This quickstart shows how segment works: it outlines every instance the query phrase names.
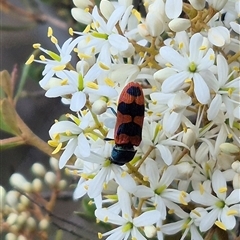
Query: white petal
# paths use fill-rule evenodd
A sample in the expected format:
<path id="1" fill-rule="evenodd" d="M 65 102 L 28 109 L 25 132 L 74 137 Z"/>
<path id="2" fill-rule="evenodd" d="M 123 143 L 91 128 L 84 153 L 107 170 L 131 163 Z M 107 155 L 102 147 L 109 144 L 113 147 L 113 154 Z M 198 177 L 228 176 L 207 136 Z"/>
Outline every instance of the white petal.
<path id="1" fill-rule="evenodd" d="M 200 103 L 204 104 L 208 103 L 208 102 L 210 98 L 210 93 L 209 89 L 207 85 L 200 74 L 196 73 L 193 75 L 194 87 L 194 91 L 196 95 L 196 97 Z"/>
<path id="2" fill-rule="evenodd" d="M 134 195 L 140 198 L 146 198 L 154 196 L 154 194 L 153 190 L 147 187 L 142 185 L 143 186 L 137 186 L 135 189 Z"/>
<path id="3" fill-rule="evenodd" d="M 51 88 L 45 93 L 45 96 L 51 98 L 51 97 L 55 97 L 64 96 L 64 95 L 73 93 L 77 90 L 72 86 L 66 85 L 64 86 L 59 86 Z"/>
<path id="4" fill-rule="evenodd" d="M 226 60 L 223 56 L 219 54 L 217 57 L 217 66 L 218 76 L 218 80 L 220 84 L 220 86 L 222 86 L 226 83 L 228 79 L 228 75 L 229 69 L 228 64 Z"/>
<path id="5" fill-rule="evenodd" d="M 212 184 L 213 190 L 216 194 L 219 199 L 220 197 L 220 199 L 225 201 L 226 196 L 226 192 L 223 192 L 223 194 L 220 190 L 223 188 L 226 188 L 227 190 L 227 186 L 226 181 L 222 172 L 218 170 L 215 170 L 212 176 Z"/>
<path id="6" fill-rule="evenodd" d="M 237 189 L 233 190 L 227 198 L 225 202 L 226 202 L 227 205 L 230 205 L 238 203 L 240 200 L 240 189 Z"/>
<path id="7" fill-rule="evenodd" d="M 156 146 L 160 153 L 161 157 L 162 157 L 164 162 L 168 165 L 170 165 L 172 162 L 172 155 L 169 149 L 167 149 L 169 148 L 165 146 L 160 144 L 157 144 Z"/>
<path id="8" fill-rule="evenodd" d="M 126 221 L 126 220 L 121 217 L 118 215 L 104 208 L 100 208 L 95 210 L 95 216 L 100 220 L 104 222 L 107 218 L 107 222 L 116 224 L 117 225 L 122 225 L 127 222 Z"/>
<path id="9" fill-rule="evenodd" d="M 222 102 L 222 98 L 220 94 L 216 94 L 210 105 L 208 110 L 207 111 L 208 120 L 213 120 L 217 115 L 220 109 Z"/>
<path id="10" fill-rule="evenodd" d="M 168 187 L 170 185 L 177 175 L 178 171 L 177 173 L 177 168 L 174 166 L 169 166 L 163 173 L 163 174 L 160 181 L 160 185 Z"/>
<path id="11" fill-rule="evenodd" d="M 108 38 L 109 43 L 115 48 L 119 51 L 124 51 L 128 49 L 129 43 L 127 39 L 126 37 L 125 39 L 125 37 L 118 34 L 111 34 Z"/>
<path id="12" fill-rule="evenodd" d="M 120 186 L 124 188 L 127 192 L 132 193 L 135 191 L 136 185 L 135 181 L 134 180 L 127 172 L 123 172 L 122 168 L 112 163 L 111 168 L 114 173 L 114 177 L 116 181 L 119 185 Z"/>
<path id="13" fill-rule="evenodd" d="M 88 157 L 90 154 L 90 146 L 88 141 L 84 135 L 83 133 L 79 135 L 78 138 L 78 153 L 83 157 Z"/>
<path id="14" fill-rule="evenodd" d="M 172 235 L 176 233 L 181 230 L 182 230 L 183 227 L 185 223 L 185 219 L 183 220 L 182 220 L 172 223 L 165 224 L 161 227 L 161 231 L 166 234 L 168 235 Z"/>
<path id="15" fill-rule="evenodd" d="M 230 25 L 233 30 L 237 33 L 240 34 L 240 24 L 239 24 L 235 22 L 230 22 Z"/>
<path id="16" fill-rule="evenodd" d="M 214 209 L 212 210 L 202 218 L 200 225 L 200 231 L 203 232 L 204 232 L 211 228 L 217 218 L 219 211 L 218 209 Z"/>
<path id="17" fill-rule="evenodd" d="M 76 138 L 74 139 L 69 140 L 69 141 L 66 146 L 64 151 L 61 156 L 59 160 L 59 168 L 62 169 L 65 165 L 71 156 L 72 156 L 77 145 L 77 140 Z"/>
<path id="18" fill-rule="evenodd" d="M 173 68 L 176 68 L 178 70 L 187 70 L 188 68 L 189 63 L 188 59 L 187 59 L 180 55 L 177 51 L 172 48 L 167 46 L 162 46 L 164 47 L 160 48 L 160 55 L 168 62 L 173 65 Z"/>
<path id="19" fill-rule="evenodd" d="M 152 160 L 153 159 L 148 159 L 147 163 L 146 164 L 146 173 L 148 174 L 149 178 L 150 185 L 152 189 L 155 189 L 157 186 L 159 179 L 159 172 L 158 167 L 156 161 Z"/>
<path id="20" fill-rule="evenodd" d="M 133 220 L 132 219 L 132 211 L 131 207 L 132 205 L 130 197 L 128 192 L 121 187 L 118 187 L 117 192 L 119 202 L 123 217 L 129 221 Z"/>
<path id="21" fill-rule="evenodd" d="M 75 200 L 82 197 L 82 196 L 86 194 L 86 190 L 85 186 L 87 185 L 87 181 L 85 179 L 81 178 L 78 182 L 77 186 L 73 194 L 73 199 Z"/>
<path id="22" fill-rule="evenodd" d="M 77 111 L 76 112 L 81 110 L 85 105 L 86 101 L 86 97 L 85 93 L 84 93 L 80 91 L 81 92 L 78 92 L 74 93 L 71 99 L 70 109 L 73 111 Z"/>
<path id="23" fill-rule="evenodd" d="M 171 19 L 179 17 L 179 15 L 180 15 L 182 11 L 182 7 L 183 3 L 182 0 L 167 0 L 165 6 L 165 11 L 168 18 Z"/>
<path id="24" fill-rule="evenodd" d="M 240 119 L 240 105 L 239 105 L 234 109 L 233 114 L 235 118 Z"/>
<path id="25" fill-rule="evenodd" d="M 213 49 L 210 48 L 205 55 L 201 60 L 197 67 L 197 69 L 198 71 L 207 70 L 213 65 L 215 59 L 215 55 Z"/>
<path id="26" fill-rule="evenodd" d="M 222 211 L 220 217 L 220 219 L 225 226 L 228 230 L 232 230 L 235 226 L 236 224 L 236 220 L 235 216 L 231 215 L 228 215 L 229 208 L 226 206 L 225 206 Z"/>
<path id="27" fill-rule="evenodd" d="M 144 226 L 151 225 L 157 222 L 160 218 L 160 212 L 156 210 L 152 210 L 145 212 L 139 216 L 133 219 L 133 224 L 138 227 Z"/>
<path id="28" fill-rule="evenodd" d="M 189 49 L 190 54 L 189 58 L 195 63 L 199 63 L 199 58 L 202 56 L 199 53 L 200 50 L 199 50 L 203 42 L 203 38 L 201 34 L 199 33 L 195 33 L 197 34 L 194 34 L 190 40 Z"/>
<path id="29" fill-rule="evenodd" d="M 162 91 L 166 93 L 173 92 L 180 89 L 182 85 L 183 85 L 185 80 L 189 77 L 189 72 L 185 71 L 178 73 L 172 76 L 171 76 L 164 81 L 162 85 Z"/>
<path id="30" fill-rule="evenodd" d="M 191 199 L 195 202 L 198 203 L 199 203 L 203 205 L 210 206 L 214 205 L 218 200 L 219 202 L 219 199 L 209 193 L 205 192 L 202 194 L 201 195 L 200 191 L 192 191 L 190 194 Z"/>
<path id="31" fill-rule="evenodd" d="M 111 169 L 107 168 L 103 167 L 92 180 L 92 181 L 89 182 L 88 193 L 89 197 L 92 198 L 96 197 L 101 194 L 103 188 L 103 184 L 106 180 L 106 176 L 107 176 L 110 170 Z"/>
<path id="32" fill-rule="evenodd" d="M 133 226 L 133 228 L 131 232 L 132 238 L 130 239 L 144 240 L 146 240 L 146 238 L 141 234 L 137 228 Z M 130 238 L 128 238 L 123 239 L 126 240 Z"/>

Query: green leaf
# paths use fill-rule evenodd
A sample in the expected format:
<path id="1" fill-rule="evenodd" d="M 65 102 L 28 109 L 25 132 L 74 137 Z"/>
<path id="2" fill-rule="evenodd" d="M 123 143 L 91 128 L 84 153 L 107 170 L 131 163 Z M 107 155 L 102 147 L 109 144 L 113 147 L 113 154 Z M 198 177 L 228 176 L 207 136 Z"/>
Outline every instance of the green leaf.
<path id="1" fill-rule="evenodd" d="M 12 104 L 5 98 L 0 101 L 0 120 L 1 124 L 0 125 L 0 129 L 11 134 L 16 135 L 20 135 L 21 133 L 20 129 L 18 128 L 17 121 L 17 114 Z"/>

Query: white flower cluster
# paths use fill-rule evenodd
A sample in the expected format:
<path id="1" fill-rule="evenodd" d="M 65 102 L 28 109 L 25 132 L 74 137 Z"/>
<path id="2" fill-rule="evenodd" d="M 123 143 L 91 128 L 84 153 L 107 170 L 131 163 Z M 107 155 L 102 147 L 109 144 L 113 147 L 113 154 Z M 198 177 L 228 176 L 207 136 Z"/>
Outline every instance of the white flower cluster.
<path id="1" fill-rule="evenodd" d="M 71 35 L 75 34 L 76 38 L 70 38 L 60 47 L 50 27 L 48 35 L 57 48 L 57 53 L 44 49 L 38 44 L 33 45 L 50 57 L 40 56 L 40 60 L 35 60 L 32 55 L 27 63 L 34 61 L 45 64 L 40 86 L 45 89 L 47 97 L 61 97 L 63 103 L 68 104 L 75 114 L 66 114 L 68 120 L 58 121 L 51 127 L 49 144 L 55 148 L 54 152 L 63 151 L 59 163 L 60 168 L 66 167 L 81 178 L 74 192 L 74 199 L 80 198 L 86 194 L 93 199 L 96 206 L 95 214 L 97 219 L 118 226 L 112 230 L 99 235 L 99 239 L 106 235 L 108 240 L 132 239 L 137 240 L 151 238 L 164 239 L 164 235 L 171 235 L 181 231 L 183 240 L 189 234 L 193 240 L 203 239 L 203 234 L 208 234 L 210 229 L 219 229 L 231 232 L 236 225 L 236 218 L 240 216 L 240 76 L 239 26 L 240 1 L 236 0 L 189 0 L 189 4 L 179 0 L 145 0 L 146 16 L 142 16 L 133 6 L 131 0 L 101 1 L 99 7 L 89 0 L 73 0 L 76 7 L 71 10 L 74 20 L 87 25 L 83 32 L 69 31 Z M 142 84 L 145 100 L 145 114 L 142 132 L 142 141 L 134 158 L 122 167 L 111 163 L 111 153 L 115 141 L 106 141 L 113 138 L 118 97 L 126 84 L 134 81 Z M 70 63 L 73 55 L 79 59 L 75 67 Z M 77 157 L 74 165 L 66 165 L 68 160 Z"/>

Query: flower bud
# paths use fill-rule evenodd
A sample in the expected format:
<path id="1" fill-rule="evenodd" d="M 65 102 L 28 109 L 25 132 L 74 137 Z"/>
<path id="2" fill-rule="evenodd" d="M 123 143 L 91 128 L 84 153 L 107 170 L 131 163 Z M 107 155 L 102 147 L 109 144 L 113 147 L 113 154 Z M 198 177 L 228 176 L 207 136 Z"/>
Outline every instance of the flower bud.
<path id="1" fill-rule="evenodd" d="M 43 230 L 47 230 L 49 226 L 49 221 L 46 219 L 42 219 L 39 223 L 39 229 L 45 231 Z"/>
<path id="2" fill-rule="evenodd" d="M 138 31 L 141 36 L 146 39 L 150 39 L 150 34 L 148 30 L 146 25 L 142 23 L 143 24 L 139 24 L 138 27 Z"/>
<path id="3" fill-rule="evenodd" d="M 41 164 L 39 163 L 34 163 L 31 168 L 32 171 L 34 175 L 41 177 L 43 177 L 45 175 L 46 171 L 45 167 Z"/>
<path id="4" fill-rule="evenodd" d="M 144 232 L 147 238 L 152 238 L 156 236 L 157 230 L 155 226 L 151 225 L 149 226 L 144 226 Z"/>
<path id="5" fill-rule="evenodd" d="M 0 187 L 0 213 L 4 208 L 6 200 L 6 193 L 5 189 L 1 186 Z"/>
<path id="6" fill-rule="evenodd" d="M 18 173 L 14 173 L 10 178 L 10 184 L 14 187 L 19 189 L 25 192 L 30 192 L 31 190 L 31 183 L 30 183 L 23 177 L 24 176 Z"/>
<path id="7" fill-rule="evenodd" d="M 100 10 L 103 16 L 107 19 L 109 19 L 115 9 L 112 3 L 113 2 L 111 2 L 107 0 L 103 0 L 101 1 L 100 2 Z"/>
<path id="8" fill-rule="evenodd" d="M 36 221 L 33 217 L 29 217 L 26 222 L 27 229 L 29 229 L 31 231 L 36 229 Z"/>
<path id="9" fill-rule="evenodd" d="M 17 239 L 18 240 L 27 240 L 27 238 L 25 236 L 21 235 L 19 235 Z"/>
<path id="10" fill-rule="evenodd" d="M 187 30 L 191 25 L 191 21 L 188 19 L 178 18 L 176 18 L 172 20 L 169 23 L 169 27 L 172 31 L 177 32 L 179 32 Z"/>
<path id="11" fill-rule="evenodd" d="M 56 185 L 57 181 L 57 177 L 56 176 L 53 172 L 47 172 L 44 178 L 45 183 L 49 185 L 51 187 L 57 186 Z"/>
<path id="12" fill-rule="evenodd" d="M 229 44 L 230 42 L 230 34 L 229 30 L 225 27 L 221 26 L 216 26 L 218 27 L 213 27 L 209 29 L 208 34 L 208 38 L 210 42 L 214 45 L 218 47 L 223 47 L 225 44 Z"/>
<path id="13" fill-rule="evenodd" d="M 205 0 L 189 0 L 190 4 L 192 5 L 194 9 L 198 10 L 202 10 L 205 6 L 206 2 L 205 4 Z"/>
<path id="14" fill-rule="evenodd" d="M 240 174 L 240 161 L 236 160 L 238 161 L 233 162 L 231 166 L 232 168 L 235 172 Z"/>
<path id="15" fill-rule="evenodd" d="M 176 165 L 178 172 L 177 178 L 181 179 L 182 180 L 186 180 L 190 178 L 192 176 L 194 169 L 189 162 L 182 162 Z"/>
<path id="16" fill-rule="evenodd" d="M 79 8 L 84 9 L 90 6 L 93 6 L 93 3 L 89 0 L 73 0 L 74 5 Z"/>
<path id="17" fill-rule="evenodd" d="M 23 212 L 17 217 L 16 222 L 16 224 L 21 228 L 25 223 L 27 219 L 27 213 Z"/>
<path id="18" fill-rule="evenodd" d="M 16 213 L 10 213 L 7 219 L 6 218 L 6 222 L 10 225 L 12 225 L 16 222 L 18 215 Z"/>
<path id="19" fill-rule="evenodd" d="M 231 143 L 222 143 L 219 147 L 221 151 L 227 154 L 234 154 L 239 153 L 240 150 L 239 147 Z"/>
<path id="20" fill-rule="evenodd" d="M 76 21 L 86 25 L 90 24 L 92 21 L 92 17 L 90 13 L 83 10 L 84 9 L 76 8 L 72 8 L 71 10 L 71 14 Z"/>
<path id="21" fill-rule="evenodd" d="M 98 99 L 98 100 L 94 102 L 92 106 L 92 110 L 95 114 L 99 115 L 105 112 L 106 112 L 107 108 L 107 104 L 106 101 L 102 100 L 103 99 Z"/>
<path id="22" fill-rule="evenodd" d="M 20 193 L 14 190 L 10 190 L 12 191 L 7 192 L 6 197 L 6 203 L 11 206 L 11 207 L 16 208 L 18 203 L 18 198 L 20 194 L 18 194 Z"/>
<path id="23" fill-rule="evenodd" d="M 157 15 L 152 12 L 149 12 L 146 17 L 146 25 L 149 33 L 152 37 L 156 37 L 161 35 L 161 34 L 164 30 L 164 26 L 161 20 Z"/>
<path id="24" fill-rule="evenodd" d="M 58 171 L 59 169 L 59 163 L 57 159 L 52 157 L 51 157 L 49 162 L 51 167 L 53 171 Z"/>
<path id="25" fill-rule="evenodd" d="M 233 188 L 236 189 L 240 189 L 240 173 L 239 175 L 238 173 L 234 175 L 233 180 Z"/>
<path id="26" fill-rule="evenodd" d="M 222 1 L 218 0 L 212 0 L 212 4 L 210 3 L 209 5 L 213 7 L 215 10 L 219 11 L 223 9 L 223 8 L 226 4 L 228 0 L 220 0 Z"/>
<path id="27" fill-rule="evenodd" d="M 65 189 L 67 185 L 67 181 L 63 179 L 59 181 L 58 186 L 59 191 L 60 190 L 64 190 Z"/>
<path id="28" fill-rule="evenodd" d="M 17 236 L 13 233 L 7 233 L 5 237 L 5 240 L 17 240 Z"/>
<path id="29" fill-rule="evenodd" d="M 32 188 L 33 192 L 41 192 L 42 188 L 42 181 L 39 179 L 37 178 L 33 180 L 32 183 Z"/>
<path id="30" fill-rule="evenodd" d="M 29 206 L 30 202 L 30 201 L 26 196 L 22 195 L 20 197 L 20 201 L 25 207 Z"/>
<path id="31" fill-rule="evenodd" d="M 188 146 L 189 148 L 193 146 L 196 140 L 196 134 L 192 129 L 188 128 L 186 132 L 183 133 L 183 135 L 182 142 Z"/>

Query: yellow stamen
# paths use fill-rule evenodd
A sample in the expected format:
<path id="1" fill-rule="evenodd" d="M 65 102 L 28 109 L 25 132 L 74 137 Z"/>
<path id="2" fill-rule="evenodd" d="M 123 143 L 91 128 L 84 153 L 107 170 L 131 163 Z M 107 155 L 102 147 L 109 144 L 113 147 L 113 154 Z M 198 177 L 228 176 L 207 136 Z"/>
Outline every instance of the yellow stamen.
<path id="1" fill-rule="evenodd" d="M 110 78 L 105 78 L 104 81 L 108 86 L 114 87 L 115 84 L 114 83 Z"/>
<path id="2" fill-rule="evenodd" d="M 180 48 L 178 49 L 182 49 L 184 45 L 182 41 L 181 44 L 180 42 L 178 47 Z"/>
<path id="3" fill-rule="evenodd" d="M 137 19 L 139 23 L 141 20 L 141 16 L 140 12 L 138 12 L 135 8 L 134 10 L 133 8 L 132 13 Z"/>
<path id="4" fill-rule="evenodd" d="M 201 215 L 198 211 L 194 210 L 192 210 L 193 213 L 199 217 L 201 217 Z"/>
<path id="5" fill-rule="evenodd" d="M 53 31 L 51 27 L 48 27 L 47 35 L 48 37 L 52 37 L 53 33 Z"/>
<path id="6" fill-rule="evenodd" d="M 169 209 L 168 212 L 170 214 L 174 214 L 175 210 L 174 212 L 174 209 Z"/>
<path id="7" fill-rule="evenodd" d="M 180 200 L 181 204 L 185 205 L 189 205 L 188 204 L 185 200 L 186 194 L 186 192 L 182 191 L 181 190 Z"/>
<path id="8" fill-rule="evenodd" d="M 56 154 L 57 153 L 61 150 L 62 146 L 62 143 L 59 143 L 57 147 L 52 153 L 52 154 Z"/>
<path id="9" fill-rule="evenodd" d="M 122 179 L 123 178 L 126 177 L 127 174 L 126 171 L 123 171 L 121 174 Z"/>
<path id="10" fill-rule="evenodd" d="M 26 62 L 25 64 L 27 65 L 31 64 L 34 60 L 34 55 L 32 54 Z"/>
<path id="11" fill-rule="evenodd" d="M 227 188 L 225 187 L 221 187 L 218 191 L 220 192 L 218 193 L 223 193 L 227 192 Z"/>
<path id="12" fill-rule="evenodd" d="M 87 25 L 83 32 L 86 33 L 88 33 L 89 32 L 91 28 L 90 24 L 88 25 Z"/>
<path id="13" fill-rule="evenodd" d="M 66 65 L 61 65 L 51 68 L 55 71 L 61 71 L 65 69 Z"/>
<path id="14" fill-rule="evenodd" d="M 85 12 L 89 12 L 89 8 L 85 8 L 84 10 Z"/>
<path id="15" fill-rule="evenodd" d="M 203 45 L 198 49 L 201 50 L 206 50 L 207 47 Z"/>
<path id="16" fill-rule="evenodd" d="M 97 90 L 99 89 L 99 87 L 96 83 L 92 82 L 87 82 L 86 85 L 87 87 Z"/>
<path id="17" fill-rule="evenodd" d="M 103 69 L 104 70 L 109 70 L 110 68 L 106 65 L 101 62 L 99 62 L 99 67 Z"/>
<path id="18" fill-rule="evenodd" d="M 172 67 L 172 64 L 168 63 L 166 63 L 165 66 L 168 67 Z"/>
<path id="19" fill-rule="evenodd" d="M 238 211 L 234 209 L 232 209 L 228 211 L 227 214 L 228 216 L 233 215 L 237 215 L 238 213 Z"/>
<path id="20" fill-rule="evenodd" d="M 45 61 L 46 61 L 46 59 L 44 55 L 41 55 L 39 56 L 40 60 Z"/>
<path id="21" fill-rule="evenodd" d="M 149 177 L 148 176 L 144 176 L 143 179 L 145 181 L 149 181 Z"/>
<path id="22" fill-rule="evenodd" d="M 69 33 L 72 37 L 74 32 L 73 30 L 70 26 L 69 31 Z"/>
<path id="23" fill-rule="evenodd" d="M 35 43 L 34 45 L 33 43 L 33 48 L 36 49 L 37 49 L 42 45 L 39 43 Z"/>
<path id="24" fill-rule="evenodd" d="M 108 222 L 108 217 L 107 215 L 104 219 L 104 222 Z"/>
<path id="25" fill-rule="evenodd" d="M 190 78 L 188 78 L 183 82 L 187 83 L 191 83 L 192 81 L 192 79 Z"/>
<path id="26" fill-rule="evenodd" d="M 51 36 L 51 42 L 55 44 L 59 44 L 58 43 L 57 37 L 56 39 L 54 36 Z"/>
<path id="27" fill-rule="evenodd" d="M 204 186 L 201 184 L 199 184 L 199 189 L 201 196 L 203 194 L 205 190 L 204 191 Z"/>
<path id="28" fill-rule="evenodd" d="M 225 225 L 221 222 L 220 221 L 216 221 L 215 224 L 217 226 L 221 229 L 226 231 L 227 230 Z"/>
<path id="29" fill-rule="evenodd" d="M 102 233 L 98 232 L 98 238 L 101 239 L 102 239 L 103 235 L 102 237 Z"/>

